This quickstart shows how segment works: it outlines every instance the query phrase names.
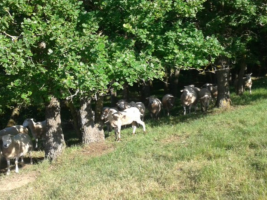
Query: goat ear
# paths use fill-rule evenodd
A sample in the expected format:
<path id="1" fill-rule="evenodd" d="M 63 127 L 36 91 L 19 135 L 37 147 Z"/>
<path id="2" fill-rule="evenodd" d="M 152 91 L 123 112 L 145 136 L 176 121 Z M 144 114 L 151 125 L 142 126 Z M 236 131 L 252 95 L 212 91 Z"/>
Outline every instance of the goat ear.
<path id="1" fill-rule="evenodd" d="M 180 92 L 183 92 L 185 90 L 180 90 Z"/>
<path id="2" fill-rule="evenodd" d="M 115 119 L 118 119 L 119 118 L 119 114 L 116 113 L 112 115 Z"/>

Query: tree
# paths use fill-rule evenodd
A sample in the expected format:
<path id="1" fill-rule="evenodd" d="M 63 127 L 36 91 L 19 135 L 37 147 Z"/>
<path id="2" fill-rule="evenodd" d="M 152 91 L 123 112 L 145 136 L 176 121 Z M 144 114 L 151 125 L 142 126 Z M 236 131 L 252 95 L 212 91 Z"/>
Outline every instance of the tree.
<path id="1" fill-rule="evenodd" d="M 224 56 L 220 56 L 216 61 L 215 65 L 216 63 L 217 68 L 215 72 L 217 80 L 218 88 L 218 93 L 216 103 L 215 105 L 220 108 L 224 108 L 225 109 L 229 108 L 231 103 L 229 86 L 230 68 L 230 62 L 228 58 Z"/>
<path id="2" fill-rule="evenodd" d="M 91 108 L 91 99 L 86 97 L 82 98 L 81 99 L 81 106 L 80 111 L 79 109 L 81 119 L 80 120 L 82 131 L 83 132 L 82 137 L 82 142 L 83 144 L 87 144 L 95 142 L 100 142 L 104 141 L 105 138 L 103 128 L 99 125 L 95 125 L 94 118 L 94 114 Z"/>
<path id="3" fill-rule="evenodd" d="M 167 74 L 170 74 L 165 77 L 169 80 L 169 76 L 173 74 L 176 80 L 175 83 L 178 83 L 177 78 L 179 69 L 198 68 L 208 65 L 214 62 L 216 57 L 223 53 L 223 48 L 215 37 L 211 35 L 204 36 L 201 30 L 196 26 L 197 22 L 196 14 L 203 9 L 203 4 L 204 0 L 187 1 L 181 0 L 165 0 L 147 1 L 149 0 L 115 1 L 103 0 L 98 3 L 100 11 L 97 16 L 100 18 L 100 28 L 104 35 L 108 35 L 111 42 L 113 44 L 109 54 L 113 59 L 114 64 L 120 68 L 123 66 L 131 66 L 137 64 L 141 68 L 145 65 L 141 63 L 155 61 L 165 68 L 161 69 Z M 140 63 L 131 62 L 132 53 L 139 56 Z M 150 78 L 139 72 L 139 78 L 144 78 L 143 82 Z M 118 41 L 125 41 L 123 46 L 115 45 Z M 127 52 L 124 57 L 120 57 L 120 51 Z M 121 71 L 122 78 L 129 70 Z M 152 77 L 155 77 L 154 70 L 151 73 Z M 125 51 L 125 48 L 132 50 L 130 51 Z"/>
<path id="4" fill-rule="evenodd" d="M 65 147 L 65 144 L 64 137 L 61 125 L 60 110 L 60 105 L 59 101 L 55 97 L 51 96 L 50 102 L 46 108 L 46 111 L 47 129 L 45 147 L 45 157 L 50 160 L 55 160 L 61 153 Z"/>
<path id="5" fill-rule="evenodd" d="M 256 64 L 261 65 L 266 63 L 266 56 L 263 57 L 262 50 L 266 48 L 266 26 L 267 22 L 266 1 L 262 0 L 249 1 L 245 0 L 207 0 L 204 4 L 205 9 L 198 13 L 198 17 L 199 21 L 198 25 L 203 30 L 204 34 L 211 35 L 215 35 L 216 37 L 225 48 L 226 53 L 230 56 L 234 64 L 234 67 L 239 70 L 239 73 L 238 95 L 243 93 L 241 80 L 247 68 L 247 64 Z"/>
<path id="6" fill-rule="evenodd" d="M 48 129 L 46 135 L 47 140 L 46 144 L 46 157 L 52 160 L 58 157 L 63 149 L 64 143 L 64 138 L 62 135 L 59 107 L 54 105 L 53 101 L 59 106 L 59 100 L 70 97 L 78 99 L 83 96 L 89 98 L 98 94 L 107 93 L 107 86 L 112 83 L 112 87 L 118 89 L 123 87 L 124 83 L 132 84 L 142 78 L 146 79 L 161 78 L 162 70 L 159 60 L 145 55 L 141 53 L 136 53 L 127 39 L 115 40 L 111 40 L 99 30 L 99 18 L 97 18 L 98 10 L 86 12 L 83 6 L 83 2 L 72 0 L 37 0 L 29 1 L 25 0 L 15 1 L 4 0 L 0 2 L 0 47 L 1 87 L 6 88 L 6 92 L 10 92 L 8 96 L 0 96 L 0 102 L 11 102 L 11 99 L 15 99 L 15 102 L 23 102 L 26 104 L 35 104 L 46 103 L 46 118 L 48 121 Z M 52 120 L 54 115 L 55 122 Z"/>

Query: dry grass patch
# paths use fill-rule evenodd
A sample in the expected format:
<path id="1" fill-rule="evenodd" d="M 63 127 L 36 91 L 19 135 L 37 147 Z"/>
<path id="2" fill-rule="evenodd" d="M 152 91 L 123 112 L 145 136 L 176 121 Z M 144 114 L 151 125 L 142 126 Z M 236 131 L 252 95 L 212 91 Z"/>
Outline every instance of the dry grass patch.
<path id="1" fill-rule="evenodd" d="M 85 146 L 84 147 L 81 151 L 81 154 L 91 157 L 100 156 L 104 154 L 112 152 L 115 148 L 113 144 L 109 144 L 105 142 L 100 142 L 102 143 L 96 143 Z"/>
<path id="2" fill-rule="evenodd" d="M 189 134 L 179 135 L 175 135 L 177 134 L 173 135 L 172 135 L 161 140 L 162 145 L 163 144 L 178 143 L 186 143 L 186 141 L 190 136 Z"/>
<path id="3" fill-rule="evenodd" d="M 34 171 L 32 172 L 31 172 L 20 174 L 15 174 L 10 176 L 2 177 L 0 181 L 0 192 L 3 192 L 12 190 L 26 185 L 30 183 L 35 181 L 38 176 L 39 173 L 38 173 Z"/>

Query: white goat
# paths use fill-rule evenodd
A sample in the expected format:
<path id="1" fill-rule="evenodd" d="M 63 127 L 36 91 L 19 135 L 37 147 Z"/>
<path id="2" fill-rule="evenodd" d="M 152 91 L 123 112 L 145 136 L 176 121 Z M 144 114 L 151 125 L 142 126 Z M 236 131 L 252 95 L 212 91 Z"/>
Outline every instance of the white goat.
<path id="1" fill-rule="evenodd" d="M 123 111 L 117 111 L 113 109 L 110 109 L 107 119 L 111 126 L 115 129 L 116 139 L 116 140 L 120 141 L 121 136 L 120 134 L 121 130 L 121 126 L 124 125 L 132 124 L 133 130 L 133 134 L 135 134 L 136 128 L 136 123 L 137 123 L 143 126 L 143 131 L 146 132 L 145 124 L 141 119 L 141 114 L 137 107 L 131 107 L 129 108 L 128 108 Z"/>
<path id="2" fill-rule="evenodd" d="M 31 118 L 29 118 L 24 120 L 23 125 L 24 127 L 28 127 L 30 130 L 32 135 L 35 140 L 35 147 L 37 150 L 38 146 L 38 140 L 40 139 L 44 139 L 44 138 L 46 131 L 46 127 L 47 125 L 46 120 L 45 120 L 41 122 L 33 122 L 35 121 Z"/>
<path id="3" fill-rule="evenodd" d="M 32 165 L 32 155 L 31 157 L 32 144 L 31 139 L 28 134 L 25 134 L 21 133 L 23 134 L 18 134 L 14 136 L 10 134 L 2 136 L 2 141 L 3 143 L 1 148 L 2 154 L 2 156 L 6 159 L 7 163 L 7 173 L 5 174 L 9 175 L 10 173 L 10 159 L 16 158 L 15 159 L 15 172 L 17 173 L 19 172 L 18 163 L 19 158 L 21 157 L 21 162 L 24 163 L 23 156 L 25 156 L 27 152 L 28 153 L 30 154 L 31 163 Z"/>
<path id="4" fill-rule="evenodd" d="M 251 77 L 252 73 L 248 74 L 246 74 L 246 76 L 247 77 L 243 78 L 243 85 L 244 89 L 246 88 L 250 89 L 249 90 L 250 95 L 252 92 L 251 93 L 252 82 L 252 78 Z"/>

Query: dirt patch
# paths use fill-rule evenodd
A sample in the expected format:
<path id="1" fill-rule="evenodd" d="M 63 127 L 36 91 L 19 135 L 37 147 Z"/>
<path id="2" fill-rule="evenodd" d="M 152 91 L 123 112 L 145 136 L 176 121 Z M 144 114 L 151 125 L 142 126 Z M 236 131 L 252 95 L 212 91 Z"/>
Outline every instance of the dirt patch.
<path id="1" fill-rule="evenodd" d="M 114 150 L 114 146 L 110 144 L 106 144 L 105 142 L 100 142 L 102 143 L 94 143 L 84 147 L 82 151 L 82 154 L 85 154 L 87 156 L 91 156 L 93 157 L 102 155 L 113 151 Z"/>
<path id="2" fill-rule="evenodd" d="M 9 191 L 23 186 L 35 181 L 35 180 L 37 177 L 37 172 L 29 172 L 31 173 L 23 174 L 16 174 L 8 176 L 2 177 L 0 180 L 0 192 L 3 191 Z"/>
<path id="3" fill-rule="evenodd" d="M 185 134 L 183 135 L 173 135 L 162 140 L 161 139 L 161 143 L 166 144 L 177 142 L 176 143 L 178 142 L 179 143 L 186 143 L 186 141 L 189 137 L 189 135 Z"/>
<path id="4" fill-rule="evenodd" d="M 5 175 L 7 169 L 5 160 L 1 163 L 0 174 L 0 192 L 9 191 L 26 185 L 30 183 L 35 181 L 35 180 L 38 176 L 38 172 L 20 173 L 16 174 L 14 171 L 15 166 L 13 164 L 11 167 L 11 173 L 9 176 Z M 93 157 L 100 156 L 107 153 L 111 152 L 115 149 L 114 145 L 103 142 L 104 143 L 96 143 L 86 146 L 79 152 L 83 155 L 87 157 Z M 26 164 L 22 166 L 20 165 L 19 164 L 19 169 L 31 167 L 31 165 Z M 36 160 L 39 158 L 33 158 L 35 164 L 39 161 Z M 30 162 L 27 158 L 25 159 L 26 163 Z"/>

